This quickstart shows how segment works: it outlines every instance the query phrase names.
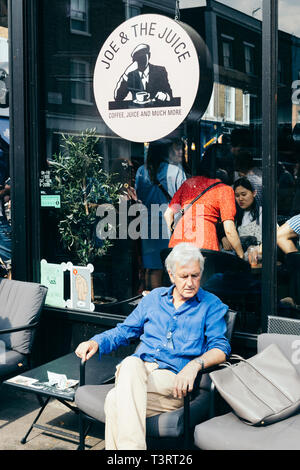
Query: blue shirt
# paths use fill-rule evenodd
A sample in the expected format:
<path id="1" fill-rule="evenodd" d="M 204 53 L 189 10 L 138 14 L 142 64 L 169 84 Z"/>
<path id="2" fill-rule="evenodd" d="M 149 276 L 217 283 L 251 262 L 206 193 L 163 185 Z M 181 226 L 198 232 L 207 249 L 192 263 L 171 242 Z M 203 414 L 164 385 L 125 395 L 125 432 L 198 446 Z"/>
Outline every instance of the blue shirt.
<path id="1" fill-rule="evenodd" d="M 127 345 L 131 338 L 140 338 L 140 344 L 133 355 L 149 362 L 158 362 L 159 368 L 168 369 L 177 373 L 190 361 L 196 357 L 213 348 L 217 348 L 223 351 L 227 357 L 230 353 L 230 344 L 225 336 L 226 330 L 226 323 L 224 317 L 228 309 L 216 296 L 200 288 L 197 294 L 192 298 L 188 300 L 177 309 L 173 306 L 172 295 L 174 284 L 169 288 L 158 288 L 153 290 L 141 300 L 139 304 L 123 323 L 119 324 L 114 328 L 90 338 L 98 343 L 100 356 L 109 353 L 122 345 Z"/>

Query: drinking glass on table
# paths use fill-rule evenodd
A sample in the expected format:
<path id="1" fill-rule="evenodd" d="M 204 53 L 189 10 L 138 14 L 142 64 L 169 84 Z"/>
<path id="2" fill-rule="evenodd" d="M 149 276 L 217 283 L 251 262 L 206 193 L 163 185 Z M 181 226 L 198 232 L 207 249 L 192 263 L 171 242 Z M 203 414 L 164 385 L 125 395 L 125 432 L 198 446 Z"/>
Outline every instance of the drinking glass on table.
<path id="1" fill-rule="evenodd" d="M 256 246 L 250 246 L 248 249 L 248 259 L 251 266 L 252 267 L 257 266 L 258 262 L 258 247 Z"/>

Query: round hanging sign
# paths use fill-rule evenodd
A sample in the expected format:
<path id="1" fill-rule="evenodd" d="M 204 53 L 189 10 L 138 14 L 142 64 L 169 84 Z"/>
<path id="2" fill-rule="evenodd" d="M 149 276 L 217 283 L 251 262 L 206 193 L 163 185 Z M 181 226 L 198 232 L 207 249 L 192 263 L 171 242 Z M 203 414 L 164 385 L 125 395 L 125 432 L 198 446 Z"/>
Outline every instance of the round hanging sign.
<path id="1" fill-rule="evenodd" d="M 175 130 L 188 115 L 192 119 L 199 119 L 205 111 L 210 99 L 213 83 L 212 65 L 207 47 L 197 32 L 185 24 L 161 15 L 146 14 L 131 18 L 115 29 L 105 42 L 98 56 L 94 73 L 94 93 L 97 106 L 103 120 L 110 129 L 122 138 L 136 142 L 148 142 L 160 139 Z"/>

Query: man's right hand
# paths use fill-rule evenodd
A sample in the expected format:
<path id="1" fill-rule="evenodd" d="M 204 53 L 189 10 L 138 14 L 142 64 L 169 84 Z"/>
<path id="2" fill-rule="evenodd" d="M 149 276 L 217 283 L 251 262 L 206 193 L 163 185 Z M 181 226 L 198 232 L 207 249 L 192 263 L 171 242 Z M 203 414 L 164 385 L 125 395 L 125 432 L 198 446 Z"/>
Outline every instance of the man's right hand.
<path id="1" fill-rule="evenodd" d="M 98 351 L 99 347 L 98 343 L 97 342 L 93 340 L 88 340 L 90 341 L 86 341 L 79 344 L 75 351 L 75 354 L 85 362 L 89 359 Z"/>

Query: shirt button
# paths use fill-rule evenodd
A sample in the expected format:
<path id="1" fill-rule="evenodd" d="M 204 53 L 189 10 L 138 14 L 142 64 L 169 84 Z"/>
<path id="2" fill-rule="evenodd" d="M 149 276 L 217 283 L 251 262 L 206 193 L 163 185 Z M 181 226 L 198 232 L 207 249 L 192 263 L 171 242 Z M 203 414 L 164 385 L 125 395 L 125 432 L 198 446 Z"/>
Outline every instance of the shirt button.
<path id="1" fill-rule="evenodd" d="M 164 344 L 163 346 L 166 347 L 168 345 Z"/>
<path id="2" fill-rule="evenodd" d="M 161 350 L 158 348 L 155 350 L 159 352 Z"/>
<path id="3" fill-rule="evenodd" d="M 176 320 L 177 320 L 177 318 L 174 314 L 173 319 Z"/>

